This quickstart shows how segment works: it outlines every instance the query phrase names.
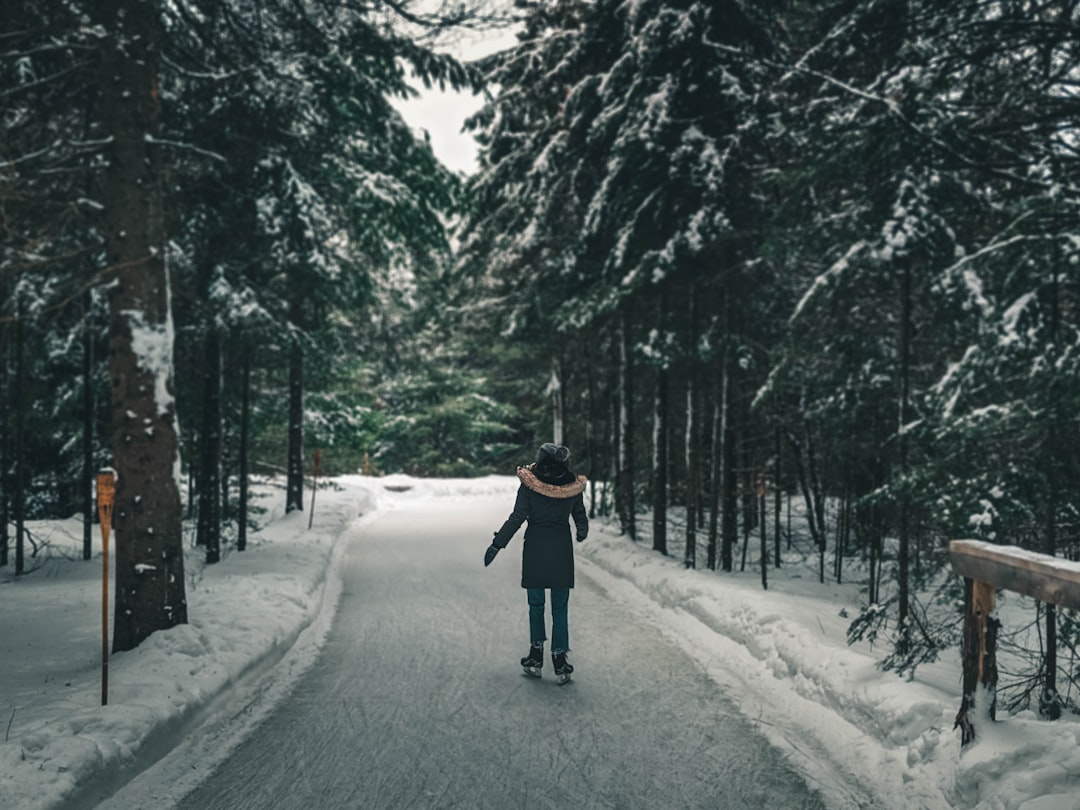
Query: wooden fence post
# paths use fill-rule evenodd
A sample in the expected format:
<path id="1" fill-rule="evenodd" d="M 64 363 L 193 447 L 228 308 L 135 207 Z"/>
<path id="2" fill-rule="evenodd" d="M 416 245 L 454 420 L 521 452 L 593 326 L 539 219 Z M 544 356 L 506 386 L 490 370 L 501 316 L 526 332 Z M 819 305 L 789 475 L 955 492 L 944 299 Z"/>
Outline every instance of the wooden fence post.
<path id="1" fill-rule="evenodd" d="M 102 537 L 102 581 L 103 585 L 102 606 L 102 661 L 101 706 L 108 705 L 108 677 L 109 643 L 108 613 L 109 603 L 109 538 L 115 493 L 115 475 L 111 472 L 105 472 L 97 475 L 97 499 L 100 529 Z"/>
<path id="2" fill-rule="evenodd" d="M 996 720 L 996 688 L 998 677 L 996 662 L 996 638 L 1000 622 L 992 615 L 995 605 L 995 587 L 991 584 L 965 578 L 965 617 L 962 643 L 963 695 L 961 707 L 956 717 L 954 728 L 960 728 L 962 746 L 971 743 L 976 737 L 975 727 L 969 711 L 977 706 L 976 695 L 982 687 L 984 697 L 988 700 L 988 715 L 991 720 Z"/>

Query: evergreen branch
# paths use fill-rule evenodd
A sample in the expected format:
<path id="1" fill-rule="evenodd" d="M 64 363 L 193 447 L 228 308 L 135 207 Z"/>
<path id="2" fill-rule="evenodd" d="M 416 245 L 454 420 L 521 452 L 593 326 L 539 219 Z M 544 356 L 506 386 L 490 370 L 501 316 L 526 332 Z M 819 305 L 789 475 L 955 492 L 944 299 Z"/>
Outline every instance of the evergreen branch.
<path id="1" fill-rule="evenodd" d="M 6 90 L 0 91 L 0 99 L 5 99 L 50 83 L 65 77 L 75 72 L 80 68 L 85 66 L 86 63 L 77 62 L 69 67 L 32 82 L 15 86 Z"/>
<path id="2" fill-rule="evenodd" d="M 148 133 L 144 135 L 144 142 L 155 145 L 168 146 L 174 148 L 192 151 L 196 153 L 224 163 L 228 162 L 226 158 L 218 153 L 203 149 L 192 144 L 158 138 Z"/>

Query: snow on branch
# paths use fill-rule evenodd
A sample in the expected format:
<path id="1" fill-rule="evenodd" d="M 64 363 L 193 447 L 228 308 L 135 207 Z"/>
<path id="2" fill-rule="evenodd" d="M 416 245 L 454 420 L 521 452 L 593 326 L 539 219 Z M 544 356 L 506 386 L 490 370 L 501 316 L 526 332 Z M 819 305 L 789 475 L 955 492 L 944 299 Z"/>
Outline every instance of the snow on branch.
<path id="1" fill-rule="evenodd" d="M 180 149 L 188 150 L 223 163 L 228 163 L 227 159 L 223 156 L 217 153 L 203 149 L 192 144 L 163 139 L 158 138 L 148 133 L 144 134 L 144 142 L 157 145 Z"/>
<path id="2" fill-rule="evenodd" d="M 833 263 L 825 272 L 816 277 L 810 287 L 800 300 L 789 319 L 789 322 L 793 322 L 799 318 L 803 310 L 817 293 L 823 290 L 838 276 L 844 273 L 848 268 L 852 259 L 860 252 L 866 248 L 867 244 L 864 240 L 860 240 L 851 246 L 842 258 Z"/>

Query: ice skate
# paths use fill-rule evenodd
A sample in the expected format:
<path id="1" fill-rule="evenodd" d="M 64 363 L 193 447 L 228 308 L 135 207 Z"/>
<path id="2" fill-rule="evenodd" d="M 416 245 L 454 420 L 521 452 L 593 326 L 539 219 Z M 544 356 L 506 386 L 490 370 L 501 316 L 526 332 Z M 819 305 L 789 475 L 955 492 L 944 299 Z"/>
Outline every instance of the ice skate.
<path id="1" fill-rule="evenodd" d="M 570 681 L 574 667 L 566 661 L 566 652 L 559 653 L 553 653 L 552 658 L 553 666 L 557 684 L 562 685 Z"/>
<path id="2" fill-rule="evenodd" d="M 541 673 L 543 661 L 543 645 L 531 646 L 528 655 L 521 659 L 521 664 L 525 673 L 533 677 L 541 678 Z"/>

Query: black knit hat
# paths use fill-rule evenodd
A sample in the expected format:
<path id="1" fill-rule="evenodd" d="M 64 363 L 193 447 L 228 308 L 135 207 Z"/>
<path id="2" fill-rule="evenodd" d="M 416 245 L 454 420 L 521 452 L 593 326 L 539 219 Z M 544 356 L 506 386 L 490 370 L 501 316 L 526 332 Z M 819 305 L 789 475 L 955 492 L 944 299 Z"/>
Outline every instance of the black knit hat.
<path id="1" fill-rule="evenodd" d="M 537 459 L 538 463 L 541 462 L 554 460 L 565 464 L 570 458 L 570 451 L 567 447 L 548 442 L 540 446 Z"/>

